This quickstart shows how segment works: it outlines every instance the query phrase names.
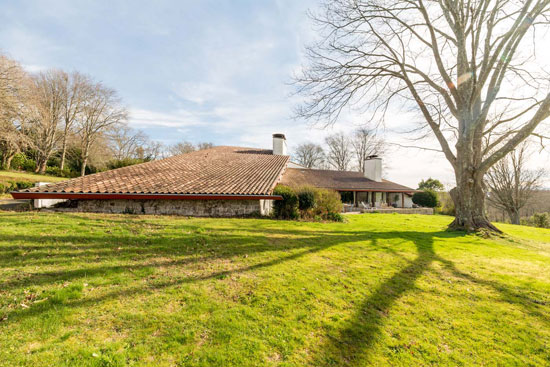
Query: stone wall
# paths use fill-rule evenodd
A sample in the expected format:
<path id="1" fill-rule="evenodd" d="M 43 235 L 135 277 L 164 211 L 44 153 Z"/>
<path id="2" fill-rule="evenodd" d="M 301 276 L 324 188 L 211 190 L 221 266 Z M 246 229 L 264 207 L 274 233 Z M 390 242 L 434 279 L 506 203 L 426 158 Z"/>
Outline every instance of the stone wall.
<path id="1" fill-rule="evenodd" d="M 70 205 L 74 208 L 67 208 L 64 210 L 69 210 L 87 212 L 110 213 L 147 214 L 162 214 L 207 217 L 224 217 L 258 215 L 263 214 L 264 211 L 259 200 L 78 200 L 75 205 Z"/>

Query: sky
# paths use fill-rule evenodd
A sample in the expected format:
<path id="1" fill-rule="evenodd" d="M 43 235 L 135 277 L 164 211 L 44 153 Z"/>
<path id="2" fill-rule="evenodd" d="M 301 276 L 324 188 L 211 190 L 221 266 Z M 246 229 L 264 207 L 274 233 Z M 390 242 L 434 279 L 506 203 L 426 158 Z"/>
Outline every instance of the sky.
<path id="1" fill-rule="evenodd" d="M 359 123 L 343 121 L 328 129 L 313 126 L 305 121 L 293 118 L 293 108 L 298 100 L 293 94 L 292 77 L 304 64 L 304 47 L 317 37 L 307 14 L 308 9 L 316 10 L 316 0 L 210 0 L 135 1 L 3 0 L 0 5 L 0 51 L 21 62 L 26 69 L 33 72 L 53 68 L 81 71 L 117 90 L 130 111 L 129 126 L 145 131 L 152 139 L 168 144 L 184 141 L 198 142 L 207 141 L 219 145 L 231 145 L 270 148 L 272 133 L 285 133 L 291 151 L 299 144 L 305 142 L 321 143 L 326 135 L 339 131 L 347 131 L 359 126 L 361 119 L 353 119 Z M 390 146 L 389 153 L 384 157 L 386 169 L 384 175 L 387 179 L 414 187 L 424 178 L 436 177 L 452 188 L 454 177 L 450 166 L 441 153 Z M 386 139 L 391 143 L 404 143 L 403 137 L 387 131 Z M 393 111 L 393 119 L 405 123 L 409 120 L 407 114 Z M 548 153 L 537 154 L 535 165 L 549 162 Z"/>

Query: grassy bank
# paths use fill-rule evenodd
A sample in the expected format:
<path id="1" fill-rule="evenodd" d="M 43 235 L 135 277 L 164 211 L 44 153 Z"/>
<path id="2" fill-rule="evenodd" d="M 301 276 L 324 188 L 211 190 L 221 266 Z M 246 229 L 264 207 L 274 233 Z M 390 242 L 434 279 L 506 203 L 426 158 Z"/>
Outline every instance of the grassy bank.
<path id="1" fill-rule="evenodd" d="M 250 219 L 194 219 L 147 216 L 0 212 L 0 365 L 116 366 L 121 365 L 182 366 L 389 366 L 451 366 L 510 365 L 533 366 L 550 365 L 550 230 L 501 225 L 510 237 L 496 240 L 444 231 L 451 217 L 377 214 L 349 216 L 349 223 L 305 223 Z"/>

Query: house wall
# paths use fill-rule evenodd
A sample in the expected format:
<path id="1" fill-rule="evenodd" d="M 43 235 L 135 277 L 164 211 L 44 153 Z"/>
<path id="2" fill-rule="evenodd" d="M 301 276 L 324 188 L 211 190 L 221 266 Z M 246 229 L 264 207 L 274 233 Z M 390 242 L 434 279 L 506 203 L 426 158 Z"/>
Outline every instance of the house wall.
<path id="1" fill-rule="evenodd" d="M 75 207 L 64 210 L 70 210 L 86 212 L 111 213 L 146 214 L 161 214 L 206 217 L 226 217 L 255 215 L 267 213 L 267 208 L 270 207 L 269 200 L 78 200 Z"/>

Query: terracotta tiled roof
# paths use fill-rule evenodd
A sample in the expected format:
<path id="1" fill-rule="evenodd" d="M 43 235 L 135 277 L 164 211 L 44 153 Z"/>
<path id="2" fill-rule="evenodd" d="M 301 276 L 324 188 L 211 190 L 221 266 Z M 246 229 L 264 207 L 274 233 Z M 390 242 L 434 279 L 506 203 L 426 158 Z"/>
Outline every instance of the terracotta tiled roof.
<path id="1" fill-rule="evenodd" d="M 61 182 L 24 190 L 24 192 L 73 193 L 180 194 L 254 195 L 270 195 L 286 166 L 289 156 L 272 155 L 269 150 L 264 150 L 224 146 L 220 146 L 209 149 L 175 156 L 168 158 L 90 175 Z"/>
<path id="2" fill-rule="evenodd" d="M 378 182 L 365 178 L 361 172 L 324 170 L 310 169 L 287 168 L 283 175 L 281 184 L 292 186 L 296 186 L 309 185 L 318 187 L 345 191 L 350 190 L 369 190 L 414 192 L 414 189 L 385 180 Z"/>

